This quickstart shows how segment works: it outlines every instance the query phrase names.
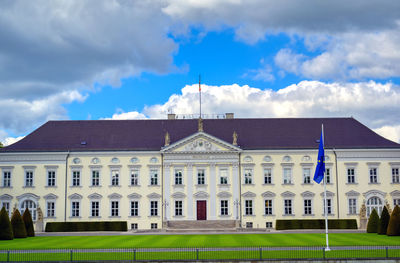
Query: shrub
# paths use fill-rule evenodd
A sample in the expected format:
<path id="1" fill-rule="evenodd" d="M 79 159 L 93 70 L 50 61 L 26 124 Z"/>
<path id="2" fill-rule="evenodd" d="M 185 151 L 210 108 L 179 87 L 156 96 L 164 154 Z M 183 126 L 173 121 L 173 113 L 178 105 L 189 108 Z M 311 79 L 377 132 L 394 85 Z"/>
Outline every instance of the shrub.
<path id="1" fill-rule="evenodd" d="M 378 232 L 379 218 L 379 217 L 375 209 L 373 209 L 369 217 L 367 225 L 367 233 L 376 233 Z"/>
<path id="2" fill-rule="evenodd" d="M 104 221 L 90 222 L 80 221 L 78 222 L 50 222 L 46 224 L 45 231 L 48 232 L 70 232 L 91 231 L 127 231 L 127 221 Z"/>
<path id="3" fill-rule="evenodd" d="M 16 209 L 13 213 L 11 220 L 12 229 L 13 229 L 14 238 L 26 238 L 27 236 L 27 234 L 24 222 L 22 219 L 22 218 L 18 209 Z"/>
<path id="4" fill-rule="evenodd" d="M 5 208 L 6 207 L 3 207 L 0 212 L 0 240 L 12 240 L 13 238 L 13 233 L 11 223 L 7 212 Z"/>
<path id="5" fill-rule="evenodd" d="M 384 206 L 384 207 L 381 214 L 378 227 L 378 234 L 382 235 L 386 235 L 389 222 L 390 218 L 390 215 L 386 206 Z"/>
<path id="6" fill-rule="evenodd" d="M 33 222 L 31 215 L 31 214 L 28 208 L 26 208 L 22 216 L 22 218 L 24 222 L 28 238 L 29 237 L 34 237 L 35 235 L 34 231 Z"/>
<path id="7" fill-rule="evenodd" d="M 276 230 L 302 229 L 325 229 L 325 219 L 306 219 L 302 220 L 294 219 L 292 220 L 276 220 Z M 354 219 L 328 219 L 328 229 L 357 229 L 357 221 Z"/>
<path id="8" fill-rule="evenodd" d="M 387 230 L 387 235 L 390 236 L 400 236 L 400 209 L 398 205 L 396 205 L 390 217 L 389 224 Z"/>

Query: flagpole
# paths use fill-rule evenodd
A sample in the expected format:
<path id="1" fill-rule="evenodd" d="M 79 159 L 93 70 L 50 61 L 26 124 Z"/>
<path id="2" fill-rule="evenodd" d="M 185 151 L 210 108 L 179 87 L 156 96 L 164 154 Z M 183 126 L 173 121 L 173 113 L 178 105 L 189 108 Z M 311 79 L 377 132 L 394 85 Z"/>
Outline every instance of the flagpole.
<path id="1" fill-rule="evenodd" d="M 327 206 L 326 189 L 326 177 L 325 175 L 323 179 L 324 187 L 324 206 L 325 224 L 326 242 L 326 246 L 325 251 L 330 251 L 329 245 L 328 228 L 328 223 L 327 210 L 328 210 Z M 325 140 L 324 137 L 324 132 L 323 123 L 322 125 L 322 131 L 323 149 L 324 147 Z M 325 153 L 323 157 L 323 162 L 325 162 Z"/>
<path id="2" fill-rule="evenodd" d="M 202 117 L 201 112 L 201 75 L 199 75 L 199 107 L 200 111 L 199 109 L 200 114 L 199 118 L 200 118 Z"/>

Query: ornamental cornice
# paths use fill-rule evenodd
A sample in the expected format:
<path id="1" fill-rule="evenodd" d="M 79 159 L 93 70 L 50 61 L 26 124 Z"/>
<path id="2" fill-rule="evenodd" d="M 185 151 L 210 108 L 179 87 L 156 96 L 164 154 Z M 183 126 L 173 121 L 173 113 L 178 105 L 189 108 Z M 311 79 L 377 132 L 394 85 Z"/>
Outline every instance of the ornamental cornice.
<path id="1" fill-rule="evenodd" d="M 0 200 L 11 200 L 14 198 L 10 195 L 8 194 L 4 194 L 0 196 Z"/>
<path id="2" fill-rule="evenodd" d="M 48 194 L 42 197 L 46 200 L 55 199 L 59 198 L 58 197 L 58 196 L 52 193 L 51 193 L 49 194 Z"/>
<path id="3" fill-rule="evenodd" d="M 40 198 L 41 197 L 37 195 L 32 193 L 25 193 L 16 197 L 18 201 L 19 201 L 23 199 L 29 198 L 30 199 L 35 199 L 37 202 Z"/>
<path id="4" fill-rule="evenodd" d="M 360 193 L 353 190 L 346 192 L 345 195 L 351 197 L 356 197 L 360 195 Z"/>
<path id="5" fill-rule="evenodd" d="M 331 197 L 335 196 L 335 193 L 334 193 L 330 191 L 326 191 L 326 195 L 327 197 Z M 320 196 L 323 197 L 324 197 L 324 192 L 320 193 Z"/>
<path id="6" fill-rule="evenodd" d="M 122 195 L 117 193 L 113 193 L 107 196 L 109 197 L 107 198 L 112 199 L 121 199 L 122 197 Z"/>
<path id="7" fill-rule="evenodd" d="M 141 195 L 136 193 L 132 193 L 131 195 L 130 193 L 127 197 L 130 199 L 140 199 L 142 196 Z"/>
<path id="8" fill-rule="evenodd" d="M 267 191 L 261 194 L 261 196 L 265 198 L 269 197 L 270 198 L 277 196 L 276 195 L 276 194 L 270 191 Z"/>
<path id="9" fill-rule="evenodd" d="M 87 196 L 89 197 L 87 198 L 92 199 L 101 199 L 102 197 L 102 195 L 97 193 L 93 193 Z"/>
<path id="10" fill-rule="evenodd" d="M 375 190 L 370 190 L 364 193 L 363 194 L 364 197 L 367 198 L 370 196 L 378 196 L 385 197 L 386 195 L 386 193 L 379 190 L 377 190 L 373 189 Z"/>
<path id="11" fill-rule="evenodd" d="M 311 198 L 315 196 L 315 193 L 308 191 L 304 191 L 306 192 L 302 192 L 301 195 L 303 198 L 306 197 L 307 197 Z"/>
<path id="12" fill-rule="evenodd" d="M 399 190 L 395 190 L 391 192 L 390 191 L 390 195 L 394 198 L 399 198 L 400 196 L 400 191 Z"/>
<path id="13" fill-rule="evenodd" d="M 22 162 L 60 162 L 64 163 L 67 155 L 66 153 L 30 153 L 25 152 L 21 153 L 0 153 L 0 163 L 3 162 L 11 162 L 15 163 Z"/>
<path id="14" fill-rule="evenodd" d="M 294 193 L 289 191 L 286 191 L 280 194 L 282 195 L 280 196 L 285 197 L 293 197 L 296 195 Z"/>

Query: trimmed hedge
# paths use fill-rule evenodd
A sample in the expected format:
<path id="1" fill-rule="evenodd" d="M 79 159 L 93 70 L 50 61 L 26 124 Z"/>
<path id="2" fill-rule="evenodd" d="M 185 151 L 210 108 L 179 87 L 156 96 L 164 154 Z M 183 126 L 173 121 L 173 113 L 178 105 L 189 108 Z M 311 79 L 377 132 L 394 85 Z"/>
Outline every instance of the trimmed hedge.
<path id="1" fill-rule="evenodd" d="M 388 226 L 389 225 L 390 215 L 386 206 L 384 206 L 384 207 L 381 214 L 378 227 L 378 234 L 381 235 L 386 235 Z"/>
<path id="2" fill-rule="evenodd" d="M 397 205 L 396 205 L 390 217 L 389 224 L 387 230 L 387 235 L 390 236 L 400 236 L 400 207 Z"/>
<path id="3" fill-rule="evenodd" d="M 16 209 L 13 213 L 11 219 L 11 223 L 13 230 L 14 238 L 26 238 L 27 236 L 27 234 L 24 222 L 18 209 Z"/>
<path id="4" fill-rule="evenodd" d="M 46 223 L 45 232 L 75 232 L 96 231 L 127 231 L 127 221 L 100 221 L 90 222 L 81 221 L 77 222 L 52 222 Z"/>
<path id="5" fill-rule="evenodd" d="M 0 212 L 0 240 L 12 240 L 14 236 L 13 235 L 12 226 L 7 212 L 5 208 L 6 207 L 3 207 Z"/>
<path id="6" fill-rule="evenodd" d="M 379 220 L 380 220 L 377 211 L 374 209 L 373 209 L 369 217 L 367 225 L 367 233 L 376 233 L 378 232 Z"/>
<path id="7" fill-rule="evenodd" d="M 31 214 L 28 208 L 27 207 L 22 216 L 22 218 L 24 222 L 28 238 L 29 237 L 34 237 L 35 235 L 34 231 L 33 222 L 31 215 Z"/>
<path id="8" fill-rule="evenodd" d="M 276 230 L 280 230 L 301 229 L 325 229 L 325 219 L 294 219 L 292 220 L 276 220 Z M 357 229 L 357 221 L 354 219 L 328 219 L 328 229 Z"/>

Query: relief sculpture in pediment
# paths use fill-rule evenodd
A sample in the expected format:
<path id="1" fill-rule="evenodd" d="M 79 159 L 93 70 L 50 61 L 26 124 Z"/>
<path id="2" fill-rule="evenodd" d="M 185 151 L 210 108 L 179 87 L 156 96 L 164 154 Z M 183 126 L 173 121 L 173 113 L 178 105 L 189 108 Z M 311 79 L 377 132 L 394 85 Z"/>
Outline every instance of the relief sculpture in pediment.
<path id="1" fill-rule="evenodd" d="M 185 148 L 185 150 L 192 151 L 211 151 L 216 150 L 214 145 L 210 142 L 202 139 L 198 139 L 188 144 Z"/>

